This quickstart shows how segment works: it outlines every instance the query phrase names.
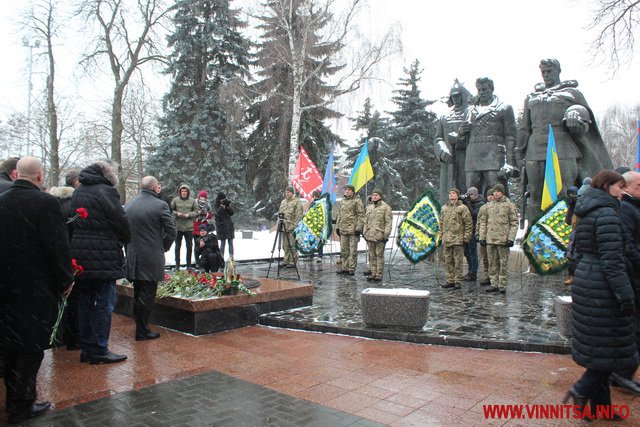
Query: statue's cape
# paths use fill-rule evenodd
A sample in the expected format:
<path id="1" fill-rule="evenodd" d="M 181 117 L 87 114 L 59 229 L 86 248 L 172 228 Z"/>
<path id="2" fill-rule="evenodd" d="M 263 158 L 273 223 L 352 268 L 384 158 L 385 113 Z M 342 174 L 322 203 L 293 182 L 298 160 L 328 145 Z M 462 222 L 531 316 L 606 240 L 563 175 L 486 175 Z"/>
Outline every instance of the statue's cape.
<path id="1" fill-rule="evenodd" d="M 547 89 L 542 82 L 535 86 L 535 91 L 540 92 L 545 90 L 554 91 L 570 88 L 575 88 L 574 92 L 576 103 L 586 108 L 589 113 L 589 128 L 587 132 L 580 136 L 573 136 L 574 141 L 580 151 L 581 155 L 578 166 L 579 170 L 578 177 L 578 182 L 582 183 L 583 178 L 595 176 L 601 169 L 612 169 L 613 165 L 610 156 L 599 131 L 594 115 L 582 93 L 576 89 L 579 83 L 574 80 L 569 80 L 561 82 L 557 85 Z"/>

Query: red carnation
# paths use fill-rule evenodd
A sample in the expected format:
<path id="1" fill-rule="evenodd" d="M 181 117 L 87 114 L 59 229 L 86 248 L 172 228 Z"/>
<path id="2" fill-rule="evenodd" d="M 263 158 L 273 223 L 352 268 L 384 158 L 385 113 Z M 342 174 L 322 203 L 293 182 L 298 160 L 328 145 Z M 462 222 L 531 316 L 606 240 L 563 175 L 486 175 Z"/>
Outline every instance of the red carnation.
<path id="1" fill-rule="evenodd" d="M 78 208 L 77 207 L 76 212 L 80 219 L 85 219 L 88 217 L 88 213 L 86 209 L 82 207 Z"/>

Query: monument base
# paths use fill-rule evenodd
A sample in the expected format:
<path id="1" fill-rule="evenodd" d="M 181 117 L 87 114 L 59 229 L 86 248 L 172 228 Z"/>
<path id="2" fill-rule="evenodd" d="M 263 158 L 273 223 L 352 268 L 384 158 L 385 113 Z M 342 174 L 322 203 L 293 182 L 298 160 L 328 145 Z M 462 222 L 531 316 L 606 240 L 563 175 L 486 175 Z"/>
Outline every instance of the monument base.
<path id="1" fill-rule="evenodd" d="M 251 290 L 257 293 L 255 297 L 242 294 L 199 300 L 190 300 L 174 297 L 157 299 L 150 319 L 150 323 L 195 335 L 202 335 L 257 324 L 260 314 L 313 305 L 313 285 L 263 278 L 259 278 L 260 286 Z M 117 284 L 116 288 L 117 296 L 114 312 L 128 316 L 133 318 L 133 287 Z"/>

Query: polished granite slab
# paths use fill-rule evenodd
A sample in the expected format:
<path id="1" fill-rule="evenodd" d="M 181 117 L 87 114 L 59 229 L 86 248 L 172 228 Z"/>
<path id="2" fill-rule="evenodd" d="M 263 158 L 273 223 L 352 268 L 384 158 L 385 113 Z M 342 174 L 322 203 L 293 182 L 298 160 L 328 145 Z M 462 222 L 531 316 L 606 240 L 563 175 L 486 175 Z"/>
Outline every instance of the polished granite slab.
<path id="1" fill-rule="evenodd" d="M 150 321 L 151 323 L 196 335 L 202 335 L 257 324 L 260 315 L 270 312 L 276 312 L 304 306 L 310 306 L 313 302 L 314 285 L 297 282 L 265 278 L 255 278 L 260 282 L 260 286 L 250 289 L 256 293 L 255 297 L 243 294 L 224 296 L 209 299 L 191 300 L 173 297 L 157 299 Z M 133 317 L 133 287 L 118 284 L 116 288 L 117 294 L 115 312 Z"/>
<path id="2" fill-rule="evenodd" d="M 487 293 L 477 282 L 464 282 L 461 290 L 443 289 L 444 277 L 443 265 L 437 261 L 426 261 L 413 266 L 400 255 L 387 252 L 387 266 L 383 282 L 368 282 L 362 274 L 367 268 L 364 254 L 360 254 L 356 276 L 336 275 L 335 257 L 325 256 L 322 263 L 301 259 L 298 270 L 302 281 L 313 283 L 315 287 L 313 306 L 260 315 L 260 321 L 263 325 L 413 342 L 481 348 L 544 352 L 565 354 L 570 352 L 570 339 L 558 332 L 554 307 L 554 298 L 559 295 L 570 295 L 570 288 L 562 284 L 565 275 L 541 276 L 527 272 L 528 265 L 522 252 L 513 251 L 510 258 L 510 276 L 506 294 Z M 363 323 L 360 293 L 373 285 L 380 288 L 405 288 L 431 291 L 427 324 L 418 332 L 392 327 L 368 327 Z M 238 267 L 243 274 L 258 276 L 266 274 L 268 263 L 242 263 Z M 282 278 L 295 277 L 295 271 L 286 270 Z"/>

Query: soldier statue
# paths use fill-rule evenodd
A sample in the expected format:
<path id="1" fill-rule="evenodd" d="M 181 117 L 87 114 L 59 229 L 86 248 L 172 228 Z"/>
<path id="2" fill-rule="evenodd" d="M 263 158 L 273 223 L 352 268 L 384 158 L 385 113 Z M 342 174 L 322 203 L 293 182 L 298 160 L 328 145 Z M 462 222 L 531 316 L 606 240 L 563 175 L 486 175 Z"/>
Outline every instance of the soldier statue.
<path id="1" fill-rule="evenodd" d="M 498 183 L 505 184 L 506 178 L 512 176 L 517 177 L 517 172 L 515 158 L 516 127 L 514 113 L 511 105 L 501 103 L 494 94 L 494 84 L 491 79 L 483 77 L 476 80 L 478 95 L 474 103 L 469 107 L 468 122 L 463 122 L 460 129 L 468 138 L 464 168 L 466 175 L 466 183 L 468 187 L 476 187 L 483 196 L 486 190 Z"/>
<path id="2" fill-rule="evenodd" d="M 520 163 L 524 163 L 526 174 L 523 181 L 529 194 L 529 199 L 526 211 L 527 217 L 530 221 L 538 217 L 541 212 L 541 201 L 544 181 L 549 125 L 552 126 L 562 179 L 562 195 L 571 185 L 579 185 L 585 177 L 591 177 L 604 168 L 612 168 L 612 163 L 599 132 L 593 115 L 582 93 L 577 89 L 578 83 L 574 80 L 560 81 L 561 68 L 558 59 L 543 59 L 540 63 L 541 74 L 544 82 L 536 85 L 534 91 L 527 96 L 524 103 L 523 118 L 518 129 L 516 151 Z"/>
<path id="3" fill-rule="evenodd" d="M 466 184 L 464 167 L 465 163 L 466 136 L 460 132 L 460 127 L 463 123 L 468 121 L 468 105 L 472 94 L 456 79 L 451 89 L 447 103 L 452 110 L 440 118 L 437 123 L 436 136 L 434 140 L 434 152 L 441 165 L 439 188 L 439 200 L 441 204 L 447 203 L 449 188 L 456 188 L 463 193 L 466 192 Z"/>

